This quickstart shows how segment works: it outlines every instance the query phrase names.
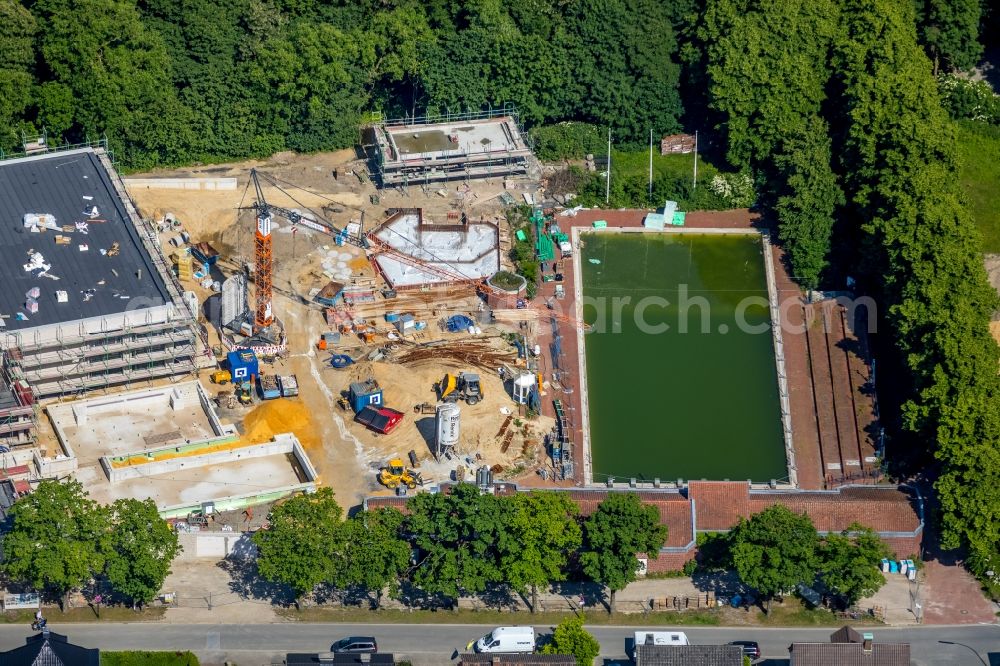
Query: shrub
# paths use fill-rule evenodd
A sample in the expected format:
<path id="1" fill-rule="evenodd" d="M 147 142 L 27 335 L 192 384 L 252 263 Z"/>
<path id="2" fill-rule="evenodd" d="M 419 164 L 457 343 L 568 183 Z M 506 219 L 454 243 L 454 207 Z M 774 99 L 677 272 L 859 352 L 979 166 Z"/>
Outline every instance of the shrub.
<path id="1" fill-rule="evenodd" d="M 986 81 L 974 81 L 948 74 L 944 74 L 938 77 L 938 86 L 943 106 L 954 119 L 967 119 L 996 124 L 1000 124 L 1000 98 Z"/>
<path id="2" fill-rule="evenodd" d="M 583 159 L 588 153 L 600 153 L 605 146 L 605 141 L 600 130 L 596 125 L 580 122 L 563 122 L 552 125 L 535 127 L 529 133 L 535 144 L 535 151 L 539 159 L 546 160 L 573 159 Z"/>

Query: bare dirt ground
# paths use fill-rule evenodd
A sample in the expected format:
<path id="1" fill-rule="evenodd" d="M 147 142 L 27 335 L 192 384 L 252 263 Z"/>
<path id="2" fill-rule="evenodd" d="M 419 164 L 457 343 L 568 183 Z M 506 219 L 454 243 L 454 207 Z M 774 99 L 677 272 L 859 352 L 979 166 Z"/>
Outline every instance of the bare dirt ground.
<path id="1" fill-rule="evenodd" d="M 994 254 L 986 254 L 984 257 L 984 263 L 990 284 L 1000 293 L 1000 255 Z M 990 326 L 991 332 L 995 340 L 1000 344 L 1000 312 L 994 314 Z"/>
<path id="2" fill-rule="evenodd" d="M 330 352 L 315 348 L 321 333 L 330 330 L 322 308 L 310 298 L 330 280 L 375 279 L 375 274 L 363 251 L 351 246 L 337 247 L 329 236 L 301 227 L 294 235 L 286 222 L 277 216 L 273 235 L 274 277 L 274 310 L 285 326 L 289 355 L 261 368 L 263 373 L 296 374 L 300 385 L 299 398 L 232 410 L 222 409 L 220 414 L 256 437 L 266 437 L 282 428 L 296 432 L 316 467 L 322 484 L 332 487 L 343 505 L 351 506 L 369 494 L 386 491 L 375 482 L 377 470 L 386 460 L 416 451 L 424 479 L 435 484 L 453 478 L 458 466 L 464 467 L 467 479 L 479 465 L 493 466 L 499 479 L 526 473 L 546 458 L 542 441 L 554 423 L 548 417 L 529 421 L 519 416 L 497 373 L 444 361 L 408 365 L 363 360 L 369 352 L 387 344 L 386 311 L 409 312 L 429 324 L 416 343 L 445 337 L 456 342 L 471 336 L 439 332 L 437 322 L 450 313 L 478 314 L 480 300 L 469 287 L 402 293 L 398 298 L 355 307 L 353 316 L 375 322 L 380 332 L 373 344 L 365 345 L 355 336 L 345 334 L 337 351 L 362 361 L 343 371 L 330 367 Z M 388 208 L 421 207 L 429 216 L 463 208 L 472 219 L 496 220 L 501 216 L 498 195 L 505 189 L 501 178 L 471 183 L 471 187 L 454 183 L 379 192 L 379 203 L 373 203 L 376 190 L 370 180 L 353 175 L 352 170 L 363 172 L 364 165 L 351 150 L 313 155 L 278 154 L 267 160 L 135 174 L 135 178 L 237 177 L 236 191 L 177 190 L 135 187 L 129 189 L 143 215 L 158 222 L 171 212 L 194 242 L 208 241 L 222 254 L 211 276 L 220 282 L 253 258 L 254 212 L 240 209 L 255 201 L 249 175 L 251 167 L 289 184 L 281 190 L 266 184 L 264 194 L 270 204 L 298 210 L 310 208 L 340 226 L 363 219 L 367 230 L 382 221 Z M 478 371 L 483 381 L 485 400 L 472 407 L 462 404 L 461 442 L 451 460 L 435 461 L 431 454 L 433 416 L 414 412 L 414 405 L 437 402 L 431 386 L 447 372 Z M 352 381 L 374 377 L 383 388 L 385 404 L 406 414 L 403 423 L 389 435 L 378 435 L 353 421 L 353 414 L 338 407 L 338 399 Z M 213 293 L 191 279 L 183 284 L 204 302 Z M 166 255 L 176 250 L 166 242 L 180 230 L 165 230 L 160 237 Z M 216 394 L 226 388 L 211 385 L 204 370 L 202 383 Z M 211 346 L 221 342 L 212 326 L 207 326 Z M 505 432 L 499 435 L 507 416 L 502 409 L 513 414 Z"/>

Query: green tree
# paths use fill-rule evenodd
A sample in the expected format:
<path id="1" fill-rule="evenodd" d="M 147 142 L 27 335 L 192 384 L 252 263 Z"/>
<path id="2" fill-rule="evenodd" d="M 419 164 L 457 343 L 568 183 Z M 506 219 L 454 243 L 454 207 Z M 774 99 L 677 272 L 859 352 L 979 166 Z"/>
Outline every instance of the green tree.
<path id="1" fill-rule="evenodd" d="M 888 547 L 871 529 L 855 524 L 841 534 L 831 534 L 826 536 L 819 547 L 820 571 L 822 581 L 829 590 L 840 598 L 844 607 L 849 607 L 858 601 L 861 597 L 878 590 L 884 585 L 885 579 L 878 567 L 881 560 L 891 554 Z"/>
<path id="2" fill-rule="evenodd" d="M 710 107 L 718 113 L 728 141 L 727 159 L 739 169 L 751 167 L 765 174 L 771 190 L 762 202 L 777 215 L 780 237 L 787 250 L 796 280 L 807 288 L 816 288 L 827 262 L 835 208 L 843 198 L 831 165 L 831 144 L 827 126 L 821 115 L 831 74 L 829 58 L 839 27 L 839 5 L 831 0 L 771 0 L 762 3 L 745 0 L 708 0 L 699 36 L 705 48 L 706 69 L 710 83 Z"/>
<path id="3" fill-rule="evenodd" d="M 264 580 L 286 584 L 292 589 L 297 603 L 320 583 L 330 579 L 336 570 L 335 554 L 339 551 L 343 533 L 341 520 L 342 510 L 335 500 L 333 490 L 325 487 L 314 492 L 295 496 L 275 506 L 268 516 L 268 527 L 254 533 L 252 539 L 258 549 L 257 568 Z"/>
<path id="4" fill-rule="evenodd" d="M 482 493 L 476 486 L 469 484 L 457 484 L 447 493 L 421 493 L 409 499 L 407 506 L 410 512 L 405 529 L 418 551 L 418 561 L 411 574 L 412 583 L 424 592 L 456 599 L 461 595 L 481 593 L 489 584 L 501 582 L 502 578 L 497 562 L 496 544 L 503 527 L 500 500 L 496 496 Z"/>
<path id="5" fill-rule="evenodd" d="M 170 570 L 170 564 L 180 550 L 177 534 L 160 516 L 153 500 L 119 499 L 111 505 L 109 515 L 111 528 L 108 540 L 105 570 L 108 579 L 115 591 L 130 599 L 133 605 L 147 603 L 157 596 Z"/>
<path id="6" fill-rule="evenodd" d="M 596 582 L 609 588 L 609 611 L 614 613 L 616 592 L 635 580 L 639 565 L 637 553 L 644 553 L 655 560 L 667 538 L 667 527 L 661 524 L 659 513 L 655 507 L 644 505 L 634 493 L 623 493 L 611 492 L 599 505 L 595 512 L 584 522 L 584 549 L 580 556 L 584 574 Z"/>
<path id="7" fill-rule="evenodd" d="M 530 589 L 532 613 L 538 609 L 537 591 L 539 587 L 548 587 L 552 582 L 565 580 L 570 556 L 578 550 L 582 542 L 582 531 L 576 519 L 578 507 L 565 493 L 535 491 L 530 493 L 519 493 L 505 500 L 505 516 L 504 525 L 498 536 L 499 566 L 505 581 L 523 594 Z"/>
<path id="8" fill-rule="evenodd" d="M 826 96 L 826 86 L 830 76 L 829 56 L 838 27 L 838 4 L 832 0 L 770 0 L 764 3 L 745 0 L 706 0 L 704 17 L 698 36 L 707 58 L 706 68 L 710 84 L 710 105 L 719 114 L 728 142 L 728 160 L 738 169 L 768 161 L 790 132 L 803 133 L 808 117 L 817 115 Z"/>
<path id="9" fill-rule="evenodd" d="M 772 598 L 793 590 L 800 582 L 810 586 L 815 578 L 818 563 L 817 552 L 819 541 L 815 526 L 806 514 L 797 514 L 782 505 L 774 505 L 746 519 L 741 519 L 739 524 L 730 532 L 730 552 L 734 568 L 742 582 L 759 593 L 767 602 L 767 612 Z"/>
<path id="10" fill-rule="evenodd" d="M 133 0 L 40 0 L 31 7 L 39 21 L 43 60 L 52 80 L 68 87 L 73 92 L 73 124 L 65 138 L 72 142 L 105 135 L 131 166 L 148 166 L 173 160 L 182 155 L 191 131 L 186 122 L 186 111 L 179 103 L 169 78 L 170 62 L 163 40 L 143 25 Z"/>
<path id="11" fill-rule="evenodd" d="M 385 589 L 389 587 L 390 595 L 395 594 L 400 580 L 409 565 L 411 549 L 399 532 L 405 518 L 402 513 L 392 507 L 370 511 L 362 511 L 343 524 L 342 551 L 337 559 L 333 584 L 340 588 L 359 587 L 369 595 L 372 607 L 378 610 Z"/>
<path id="12" fill-rule="evenodd" d="M 844 90 L 836 131 L 845 138 L 839 151 L 852 220 L 862 220 L 848 241 L 859 248 L 856 272 L 877 296 L 898 356 L 893 360 L 905 375 L 895 380 L 903 437 L 914 444 L 910 450 L 924 448 L 942 462 L 941 472 L 935 484 L 941 507 L 942 544 L 947 548 L 969 546 L 972 560 L 987 561 L 997 552 L 1000 535 L 1000 385 L 997 373 L 1000 352 L 987 327 L 999 300 L 987 280 L 982 261 L 980 239 L 958 192 L 953 129 L 936 96 L 925 94 L 934 84 L 929 64 L 916 41 L 913 7 L 888 0 L 848 0 L 844 5 L 845 37 L 837 49 L 838 85 Z"/>
<path id="13" fill-rule="evenodd" d="M 983 51 L 983 47 L 979 40 L 980 26 L 983 16 L 983 0 L 914 0 L 918 15 L 917 19 L 921 39 L 933 63 L 933 74 L 937 75 L 941 62 L 953 69 L 967 71 L 976 66 Z"/>
<path id="14" fill-rule="evenodd" d="M 583 627 L 583 617 L 574 616 L 563 620 L 554 630 L 552 641 L 546 644 L 541 650 L 542 654 L 550 654 L 571 655 L 575 657 L 578 666 L 592 666 L 594 659 L 600 654 L 600 645 L 596 638 Z"/>
<path id="15" fill-rule="evenodd" d="M 34 68 L 36 56 L 34 42 L 37 26 L 34 16 L 20 3 L 15 0 L 0 0 L 0 127 L 3 132 L 0 136 L 0 150 L 10 150 L 19 147 L 21 137 L 17 131 L 26 119 L 26 113 L 32 102 L 32 96 L 35 84 Z"/>
<path id="16" fill-rule="evenodd" d="M 107 539 L 107 513 L 88 497 L 81 483 L 75 480 L 64 482 L 44 479 L 29 496 L 17 500 L 10 510 L 11 530 L 3 538 L 3 550 L 7 554 L 2 564 L 2 571 L 13 580 L 28 583 L 37 589 L 50 591 L 60 595 L 64 609 L 69 591 L 86 583 L 103 568 Z"/>
<path id="17" fill-rule="evenodd" d="M 844 203 L 844 197 L 831 166 L 831 146 L 827 125 L 817 114 L 808 118 L 802 132 L 790 134 L 783 143 L 781 152 L 774 157 L 774 166 L 781 173 L 774 208 L 779 221 L 779 236 L 787 249 L 797 282 L 807 289 L 817 289 L 821 276 L 827 265 L 827 257 L 830 249 L 835 210 Z"/>

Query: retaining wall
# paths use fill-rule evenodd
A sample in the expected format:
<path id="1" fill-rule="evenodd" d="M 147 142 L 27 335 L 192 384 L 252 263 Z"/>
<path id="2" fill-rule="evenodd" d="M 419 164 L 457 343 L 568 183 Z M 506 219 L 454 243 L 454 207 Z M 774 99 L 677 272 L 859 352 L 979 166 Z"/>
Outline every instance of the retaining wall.
<path id="1" fill-rule="evenodd" d="M 137 188 L 160 189 L 205 190 L 212 190 L 235 191 L 237 187 L 237 178 L 125 178 L 124 182 L 128 188 L 133 190 Z"/>
<path id="2" fill-rule="evenodd" d="M 102 456 L 100 462 L 111 483 L 137 478 L 169 473 L 182 470 L 229 463 L 241 460 L 293 453 L 302 466 L 308 480 L 313 481 L 316 477 L 315 470 L 298 441 L 292 434 L 277 434 L 272 442 L 206 452 L 202 454 L 195 454 L 155 461 L 156 454 L 187 448 L 191 446 L 177 447 L 168 446 L 136 453 L 129 456 L 138 459 L 135 463 L 125 466 L 115 467 L 108 456 Z M 202 442 L 206 448 L 220 444 L 218 437 Z M 153 461 L 141 462 L 143 453 L 149 454 Z"/>

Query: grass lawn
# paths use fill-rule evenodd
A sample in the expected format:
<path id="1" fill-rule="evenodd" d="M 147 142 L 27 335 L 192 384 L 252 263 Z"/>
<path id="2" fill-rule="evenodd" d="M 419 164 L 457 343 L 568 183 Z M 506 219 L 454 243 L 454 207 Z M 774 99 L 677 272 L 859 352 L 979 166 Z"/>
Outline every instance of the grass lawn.
<path id="1" fill-rule="evenodd" d="M 694 153 L 660 155 L 658 150 L 654 149 L 653 162 L 653 172 L 654 180 L 664 177 L 693 179 Z M 615 174 L 624 177 L 640 176 L 648 179 L 649 167 L 649 156 L 648 151 L 612 151 L 612 169 Z M 698 182 L 707 184 L 718 171 L 716 167 L 706 161 L 703 155 L 698 155 Z"/>
<path id="2" fill-rule="evenodd" d="M 960 181 L 967 197 L 968 207 L 983 238 L 983 250 L 988 253 L 1000 253 L 1000 195 L 997 188 L 1000 183 L 1000 127 L 978 122 L 965 120 L 956 122 L 956 135 L 961 162 Z"/>
<path id="3" fill-rule="evenodd" d="M 43 613 L 49 622 L 50 627 L 63 623 L 94 622 L 102 621 L 121 622 L 132 622 L 155 621 L 160 620 L 165 612 L 166 608 L 162 606 L 148 606 L 138 612 L 124 606 L 100 607 L 100 618 L 96 616 L 94 610 L 88 607 L 72 608 L 64 613 L 53 607 L 43 607 Z M 30 624 L 34 618 L 34 611 L 14 611 L 0 613 L 0 623 L 13 624 Z"/>
<path id="4" fill-rule="evenodd" d="M 102 651 L 100 656 L 102 666 L 199 666 L 200 662 L 196 656 L 190 652 L 162 652 L 140 651 L 126 651 L 114 652 Z"/>

